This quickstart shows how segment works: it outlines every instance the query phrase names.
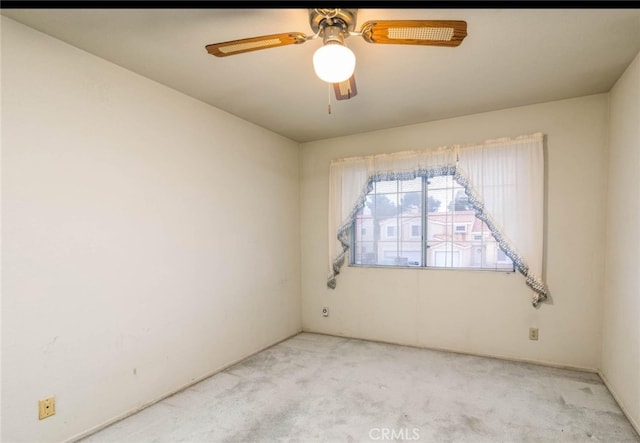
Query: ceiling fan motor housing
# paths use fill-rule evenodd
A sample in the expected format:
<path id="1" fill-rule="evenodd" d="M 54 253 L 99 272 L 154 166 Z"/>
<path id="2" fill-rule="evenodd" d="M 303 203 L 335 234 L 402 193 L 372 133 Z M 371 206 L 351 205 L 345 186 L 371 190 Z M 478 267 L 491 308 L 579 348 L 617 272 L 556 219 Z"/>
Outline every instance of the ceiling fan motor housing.
<path id="1" fill-rule="evenodd" d="M 325 45 L 330 44 L 344 44 L 344 34 L 348 35 L 343 30 L 342 26 L 338 25 L 331 25 L 329 26 L 325 26 L 323 36 L 323 42 Z"/>
<path id="2" fill-rule="evenodd" d="M 310 25 L 314 33 L 317 33 L 330 27 L 338 26 L 342 30 L 343 37 L 349 35 L 349 32 L 355 31 L 355 27 L 357 14 L 357 9 L 309 9 L 310 21 Z"/>

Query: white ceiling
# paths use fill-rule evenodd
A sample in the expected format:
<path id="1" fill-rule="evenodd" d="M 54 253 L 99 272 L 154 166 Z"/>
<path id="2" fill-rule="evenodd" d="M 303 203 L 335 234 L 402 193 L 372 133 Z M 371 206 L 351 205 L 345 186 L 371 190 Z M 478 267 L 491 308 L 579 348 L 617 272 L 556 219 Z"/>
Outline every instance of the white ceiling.
<path id="1" fill-rule="evenodd" d="M 302 142 L 560 99 L 607 92 L 640 50 L 640 9 L 359 9 L 356 28 L 369 19 L 452 19 L 468 21 L 468 35 L 458 48 L 368 44 L 359 37 L 350 37 L 346 42 L 357 56 L 356 73 L 358 95 L 350 100 L 337 102 L 332 94 L 332 115 L 327 112 L 328 88 L 312 71 L 312 54 L 322 44 L 320 38 L 305 43 L 219 58 L 209 55 L 204 48 L 206 44 L 262 35 L 295 31 L 312 35 L 306 9 L 3 9 L 2 14 L 156 81 L 294 140 Z"/>

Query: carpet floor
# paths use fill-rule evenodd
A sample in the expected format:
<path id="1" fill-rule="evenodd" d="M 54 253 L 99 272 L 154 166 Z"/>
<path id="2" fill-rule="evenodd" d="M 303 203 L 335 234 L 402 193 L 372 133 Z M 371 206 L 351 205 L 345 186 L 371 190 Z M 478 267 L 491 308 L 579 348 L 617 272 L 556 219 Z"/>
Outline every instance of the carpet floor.
<path id="1" fill-rule="evenodd" d="M 301 334 L 248 358 L 229 368 L 136 414 L 84 439 L 82 443 L 117 442 L 153 443 L 280 442 L 360 442 L 383 441 L 447 442 L 640 442 L 639 437 L 597 374 L 460 354 L 307 333 Z"/>

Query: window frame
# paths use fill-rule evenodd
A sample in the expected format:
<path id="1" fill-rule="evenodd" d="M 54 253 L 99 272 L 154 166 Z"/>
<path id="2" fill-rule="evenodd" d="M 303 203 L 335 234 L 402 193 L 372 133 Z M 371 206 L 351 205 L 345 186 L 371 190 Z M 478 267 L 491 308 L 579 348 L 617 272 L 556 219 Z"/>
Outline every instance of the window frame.
<path id="1" fill-rule="evenodd" d="M 421 200 L 421 236 L 414 237 L 410 231 L 409 238 L 421 238 L 415 242 L 421 244 L 421 265 L 356 263 L 356 246 L 361 245 L 357 240 L 357 216 L 351 226 L 349 256 L 347 263 L 348 267 L 369 268 L 398 269 L 418 269 L 427 270 L 489 272 L 505 273 L 510 274 L 516 272 L 516 264 L 511 260 L 511 268 L 496 268 L 461 266 L 440 266 L 428 265 L 428 257 L 431 247 L 428 243 L 428 206 L 430 178 L 425 176 L 420 176 L 422 183 L 420 192 Z M 461 223 L 452 224 L 452 234 L 462 233 L 466 234 L 470 232 L 467 224 Z M 401 236 L 396 225 L 394 239 L 398 240 Z M 478 240 L 469 240 L 469 244 L 476 248 Z M 392 179 L 390 180 L 380 180 L 376 182 L 393 181 L 397 182 L 404 181 L 401 179 Z M 448 255 L 460 251 L 446 250 L 444 252 Z M 463 226 L 465 230 L 460 232 L 455 229 L 459 226 Z M 458 184 L 453 175 L 443 175 L 451 177 L 454 182 Z M 499 245 L 497 243 L 496 248 L 504 254 Z M 482 246 L 486 244 L 483 239 L 479 241 Z M 386 241 L 391 237 L 385 236 Z M 478 220 L 477 214 L 473 216 Z M 491 237 L 495 239 L 489 230 Z M 378 241 L 385 241 L 382 238 Z M 397 191 L 398 196 L 401 191 Z M 413 225 L 410 230 L 412 232 Z M 364 262 L 367 260 L 360 260 Z"/>

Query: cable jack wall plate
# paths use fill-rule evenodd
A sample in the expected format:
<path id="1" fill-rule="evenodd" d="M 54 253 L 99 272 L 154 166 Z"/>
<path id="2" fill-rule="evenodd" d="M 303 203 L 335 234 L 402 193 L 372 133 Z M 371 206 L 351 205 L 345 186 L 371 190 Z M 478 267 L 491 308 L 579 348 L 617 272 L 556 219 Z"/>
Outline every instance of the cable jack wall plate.
<path id="1" fill-rule="evenodd" d="M 39 419 L 41 420 L 45 418 L 49 417 L 55 414 L 55 396 L 50 397 L 39 400 Z"/>

